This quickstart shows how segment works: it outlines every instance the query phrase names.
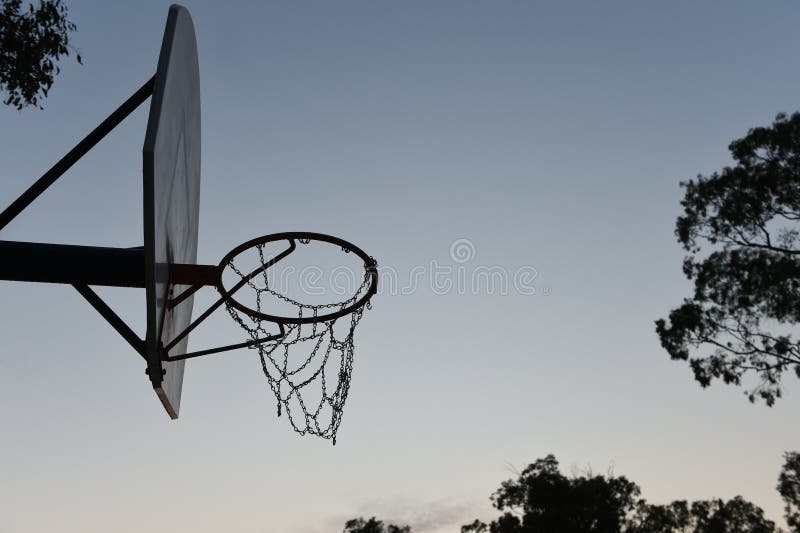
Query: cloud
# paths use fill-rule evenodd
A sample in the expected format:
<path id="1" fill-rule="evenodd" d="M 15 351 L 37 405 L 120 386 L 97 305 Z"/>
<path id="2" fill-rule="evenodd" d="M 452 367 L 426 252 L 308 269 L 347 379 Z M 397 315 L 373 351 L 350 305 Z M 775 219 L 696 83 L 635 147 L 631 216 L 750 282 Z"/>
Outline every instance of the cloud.
<path id="1" fill-rule="evenodd" d="M 443 529 L 450 531 L 457 530 L 462 525 L 475 519 L 478 513 L 486 513 L 486 502 L 466 501 L 458 501 L 447 499 L 425 502 L 421 502 L 403 498 L 383 498 L 368 501 L 359 507 L 353 516 L 375 517 L 385 522 L 400 525 L 410 525 L 414 533 L 434 533 Z"/>
<path id="2" fill-rule="evenodd" d="M 322 533 L 341 532 L 346 521 L 358 517 L 369 518 L 373 516 L 387 524 L 411 525 L 413 533 L 451 533 L 459 530 L 462 525 L 472 522 L 476 518 L 487 520 L 493 513 L 488 499 L 472 500 L 457 500 L 453 498 L 446 498 L 430 501 L 421 501 L 417 499 L 400 496 L 371 499 L 352 506 L 350 511 L 330 515 L 313 525 L 294 530 L 294 533 Z"/>

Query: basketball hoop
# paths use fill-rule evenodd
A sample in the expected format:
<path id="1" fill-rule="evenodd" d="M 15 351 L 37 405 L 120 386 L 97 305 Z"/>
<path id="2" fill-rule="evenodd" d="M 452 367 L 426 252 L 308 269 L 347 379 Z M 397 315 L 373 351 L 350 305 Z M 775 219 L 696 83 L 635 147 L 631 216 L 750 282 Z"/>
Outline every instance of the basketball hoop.
<path id="1" fill-rule="evenodd" d="M 150 97 L 150 110 L 142 149 L 143 217 L 143 245 L 123 248 L 8 241 L 0 241 L 0 280 L 70 284 L 147 363 L 146 375 L 170 418 L 178 419 L 186 359 L 247 347 L 259 351 L 264 373 L 277 400 L 279 416 L 285 410 L 295 431 L 335 440 L 350 383 L 354 346 L 354 332 L 378 287 L 376 261 L 352 243 L 328 235 L 306 232 L 277 233 L 254 239 L 232 249 L 218 265 L 196 265 L 199 223 L 201 140 L 199 64 L 194 26 L 188 10 L 175 4 L 169 8 L 156 71 L 151 78 L 0 213 L 0 231 Z M 356 291 L 344 300 L 319 304 L 302 303 L 274 288 L 267 270 L 294 252 L 298 243 L 324 242 L 359 257 L 365 270 Z M 188 334 L 222 305 L 247 335 L 245 342 L 188 352 Z M 144 288 L 146 329 L 142 338 L 90 287 L 94 286 Z M 220 297 L 193 321 L 193 294 L 204 286 L 214 286 Z M 240 255 L 255 252 L 257 268 L 246 269 L 238 262 Z M 286 241 L 286 248 L 274 255 L 267 254 L 266 245 Z M 291 309 L 291 313 L 280 315 L 269 301 Z M 311 384 L 319 384 L 319 399 L 311 399 Z M 248 304 L 240 295 L 249 292 L 254 303 Z M 222 282 L 226 275 L 235 280 L 231 285 Z"/>
<path id="2" fill-rule="evenodd" d="M 371 297 L 376 293 L 378 275 L 376 261 L 356 246 L 342 239 L 324 234 L 307 232 L 289 232 L 268 235 L 245 242 L 232 250 L 216 265 L 170 265 L 170 285 L 190 285 L 186 290 L 168 300 L 168 308 L 175 308 L 203 286 L 214 286 L 220 297 L 181 332 L 161 348 L 161 360 L 172 362 L 245 347 L 258 349 L 264 373 L 277 401 L 278 416 L 285 410 L 294 430 L 300 434 L 311 434 L 335 441 L 349 387 L 354 353 L 354 334 L 365 308 L 369 308 Z M 352 253 L 363 261 L 364 272 L 360 284 L 353 294 L 341 301 L 318 304 L 303 303 L 273 289 L 267 271 L 297 249 L 297 241 L 306 246 L 313 241 L 337 245 L 344 253 Z M 247 333 L 249 341 L 172 356 L 168 352 L 180 343 L 188 334 L 223 304 L 231 318 Z M 270 298 L 296 309 L 293 315 L 284 316 L 274 314 L 265 303 Z M 237 258 L 249 251 L 256 253 L 259 265 L 251 270 L 236 265 Z M 304 388 L 312 384 L 319 384 L 319 398 L 311 402 L 304 398 Z M 266 245 L 285 240 L 287 247 L 272 257 L 265 252 Z M 246 306 L 236 295 L 242 290 L 251 291 L 255 307 Z M 238 281 L 227 287 L 223 280 L 225 272 L 231 273 Z M 346 317 L 345 328 L 335 328 L 337 321 Z M 337 369 L 332 376 L 329 365 Z"/>

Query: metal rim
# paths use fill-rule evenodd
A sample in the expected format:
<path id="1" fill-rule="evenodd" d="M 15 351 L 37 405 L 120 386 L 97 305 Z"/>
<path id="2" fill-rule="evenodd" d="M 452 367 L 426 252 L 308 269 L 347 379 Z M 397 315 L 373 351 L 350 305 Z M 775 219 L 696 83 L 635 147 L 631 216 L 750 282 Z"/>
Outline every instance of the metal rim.
<path id="1" fill-rule="evenodd" d="M 218 265 L 216 287 L 222 298 L 232 306 L 243 313 L 251 317 L 280 324 L 299 324 L 319 323 L 337 319 L 354 312 L 365 305 L 376 292 L 378 279 L 377 266 L 375 260 L 357 246 L 343 239 L 326 234 L 311 232 L 282 232 L 255 238 L 240 244 L 225 255 Z M 222 282 L 222 274 L 233 258 L 249 248 L 281 240 L 288 240 L 292 251 L 295 246 L 294 240 L 320 241 L 339 246 L 346 251 L 356 254 L 364 262 L 365 272 L 370 276 L 370 285 L 364 296 L 357 300 L 352 304 L 338 311 L 310 317 L 287 317 L 262 313 L 244 305 L 235 299 L 233 295 L 237 289 L 229 293 L 225 288 Z"/>

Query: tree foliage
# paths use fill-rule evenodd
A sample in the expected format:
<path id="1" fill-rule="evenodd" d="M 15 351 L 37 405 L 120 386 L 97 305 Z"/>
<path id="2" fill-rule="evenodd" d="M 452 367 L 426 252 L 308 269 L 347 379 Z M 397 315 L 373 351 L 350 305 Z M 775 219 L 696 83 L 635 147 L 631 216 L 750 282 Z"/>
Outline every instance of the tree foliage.
<path id="1" fill-rule="evenodd" d="M 795 533 L 800 533 L 800 452 L 785 452 L 784 457 L 785 461 L 780 473 L 777 488 L 785 503 L 785 516 L 787 523 Z"/>
<path id="2" fill-rule="evenodd" d="M 391 524 L 386 525 L 381 521 L 373 517 L 367 520 L 362 517 L 346 521 L 343 533 L 411 533 L 411 526 L 399 526 Z"/>
<path id="3" fill-rule="evenodd" d="M 649 504 L 642 499 L 637 505 L 636 511 L 626 525 L 626 530 L 631 533 L 637 532 L 660 533 L 666 533 L 686 531 L 690 531 L 691 515 L 690 507 L 686 501 L 680 500 L 664 505 Z"/>
<path id="4" fill-rule="evenodd" d="M 625 529 L 626 533 L 770 533 L 776 532 L 775 523 L 765 518 L 763 510 L 754 504 L 745 500 L 741 496 L 737 496 L 727 501 L 719 499 L 695 501 L 690 505 L 685 501 L 675 501 L 668 505 L 653 505 L 642 502 L 637 511 L 631 518 Z"/>
<path id="5" fill-rule="evenodd" d="M 530 465 L 515 479 L 505 481 L 492 496 L 493 506 L 503 513 L 489 524 L 476 520 L 461 527 L 461 533 L 584 533 L 588 532 L 609 533 L 764 533 L 775 531 L 775 523 L 765 518 L 762 509 L 738 496 L 728 501 L 718 499 L 688 503 L 681 500 L 665 505 L 653 505 L 640 498 L 639 486 L 621 476 L 587 474 L 569 477 L 561 474 L 555 456 L 550 455 Z"/>
<path id="6" fill-rule="evenodd" d="M 668 319 L 656 320 L 656 329 L 662 345 L 674 360 L 688 360 L 697 381 L 705 388 L 716 378 L 728 384 L 741 385 L 743 377 L 752 374 L 758 381 L 745 391 L 752 402 L 759 398 L 771 406 L 781 395 L 781 376 L 788 370 L 800 378 L 800 343 L 789 331 L 800 322 L 800 113 L 789 117 L 780 113 L 771 126 L 751 129 L 744 138 L 733 141 L 728 147 L 737 164 L 712 174 L 684 182 L 683 214 L 676 221 L 676 236 L 687 252 L 683 268 L 685 275 L 694 282 L 694 295 L 669 313 Z"/>
<path id="7" fill-rule="evenodd" d="M 39 0 L 37 7 L 30 3 L 25 11 L 21 7 L 21 0 L 2 0 L 0 7 L 0 90 L 8 93 L 3 102 L 19 109 L 32 105 L 42 109 L 41 100 L 46 97 L 53 84 L 54 78 L 60 71 L 58 61 L 61 56 L 70 56 L 70 35 L 77 27 L 67 17 L 67 7 L 59 0 Z M 77 63 L 82 63 L 81 55 L 76 54 Z"/>
<path id="8" fill-rule="evenodd" d="M 739 496 L 726 501 L 718 498 L 691 502 L 677 500 L 665 505 L 651 504 L 641 498 L 639 485 L 621 476 L 597 475 L 590 472 L 569 477 L 560 472 L 558 461 L 552 454 L 531 464 L 514 478 L 504 481 L 491 497 L 492 504 L 502 514 L 488 524 L 478 519 L 461 527 L 461 533 L 736 533 L 776 533 L 776 524 L 766 518 L 761 508 Z M 793 532 L 800 533 L 800 452 L 786 452 L 785 462 L 780 473 L 777 488 L 786 503 L 786 520 Z M 360 517 L 345 523 L 344 533 L 412 533 L 409 526 L 387 525 L 373 517 L 368 520 Z"/>
<path id="9" fill-rule="evenodd" d="M 461 528 L 462 532 L 518 533 L 540 531 L 565 532 L 594 532 L 621 531 L 627 515 L 635 509 L 640 487 L 623 477 L 594 475 L 590 473 L 569 478 L 560 473 L 558 462 L 553 455 L 548 455 L 525 468 L 517 478 L 505 481 L 492 496 L 493 506 L 504 514 L 489 524 L 476 521 Z"/>

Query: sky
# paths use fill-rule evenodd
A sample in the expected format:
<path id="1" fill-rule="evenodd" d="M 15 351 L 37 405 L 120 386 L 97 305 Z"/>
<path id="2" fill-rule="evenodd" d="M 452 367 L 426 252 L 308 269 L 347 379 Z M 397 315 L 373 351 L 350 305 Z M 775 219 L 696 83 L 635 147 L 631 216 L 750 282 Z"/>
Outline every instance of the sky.
<path id="1" fill-rule="evenodd" d="M 352 383 L 337 443 L 297 435 L 277 412 L 256 354 L 246 351 L 188 361 L 179 420 L 169 420 L 148 383 L 141 358 L 68 286 L 0 282 L 3 352 L 0 358 L 0 533 L 106 531 L 308 533 L 338 532 L 349 517 L 370 516 L 413 526 L 415 533 L 455 532 L 463 523 L 495 517 L 488 498 L 504 479 L 551 452 L 567 472 L 613 472 L 635 481 L 650 502 L 744 495 L 781 524 L 782 504 L 775 489 L 783 451 L 800 449 L 798 380 L 787 379 L 784 397 L 772 408 L 748 402 L 741 389 L 717 384 L 702 390 L 686 364 L 668 360 L 653 325 L 691 293 L 673 230 L 680 211 L 681 182 L 732 163 L 726 145 L 780 113 L 798 110 L 800 71 L 795 64 L 800 6 L 792 2 L 395 2 L 188 2 L 198 38 L 203 123 L 199 262 L 215 264 L 239 242 L 273 232 L 303 230 L 335 234 L 366 249 L 398 283 L 385 283 L 359 326 Z M 169 3 L 117 3 L 68 0 L 70 18 L 78 25 L 72 41 L 85 64 L 66 59 L 42 110 L 0 108 L 1 165 L 0 197 L 9 203 L 154 73 Z M 125 247 L 142 245 L 141 154 L 148 108 L 146 103 L 1 233 L 2 239 Z M 97 290 L 140 334 L 144 334 L 144 292 L 136 288 Z M 190 349 L 243 340 L 223 315 L 191 336 Z M 488 270 L 507 276 L 509 287 L 457 283 Z"/>

